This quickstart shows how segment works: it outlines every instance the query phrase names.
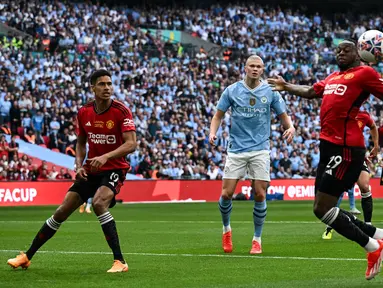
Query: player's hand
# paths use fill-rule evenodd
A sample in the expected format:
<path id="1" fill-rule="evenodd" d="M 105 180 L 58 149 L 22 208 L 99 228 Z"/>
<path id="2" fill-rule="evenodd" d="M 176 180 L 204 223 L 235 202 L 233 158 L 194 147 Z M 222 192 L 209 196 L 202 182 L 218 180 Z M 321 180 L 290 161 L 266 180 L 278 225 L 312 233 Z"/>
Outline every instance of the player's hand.
<path id="1" fill-rule="evenodd" d="M 287 84 L 287 82 L 281 76 L 277 76 L 277 78 L 268 78 L 267 81 L 270 86 L 271 86 L 273 91 L 284 91 Z"/>
<path id="2" fill-rule="evenodd" d="M 374 146 L 371 151 L 370 150 L 369 157 L 367 158 L 371 159 L 375 158 L 375 156 L 376 158 L 380 149 L 379 146 Z"/>
<path id="3" fill-rule="evenodd" d="M 288 128 L 290 129 L 285 130 L 282 137 L 284 138 L 282 139 L 286 139 L 286 140 L 289 145 L 292 141 L 294 137 L 295 133 L 295 128 L 293 127 Z"/>
<path id="4" fill-rule="evenodd" d="M 87 160 L 89 167 L 90 165 L 91 171 L 96 170 L 97 170 L 101 167 L 107 162 L 108 158 L 104 155 L 96 157 Z"/>
<path id="5" fill-rule="evenodd" d="M 81 180 L 87 181 L 87 176 L 88 176 L 85 169 L 82 167 L 80 167 L 80 168 L 76 170 L 76 179 Z"/>
<path id="6" fill-rule="evenodd" d="M 216 139 L 217 141 L 217 136 L 213 134 L 210 134 L 209 137 L 209 142 L 212 146 L 216 146 L 215 143 Z"/>

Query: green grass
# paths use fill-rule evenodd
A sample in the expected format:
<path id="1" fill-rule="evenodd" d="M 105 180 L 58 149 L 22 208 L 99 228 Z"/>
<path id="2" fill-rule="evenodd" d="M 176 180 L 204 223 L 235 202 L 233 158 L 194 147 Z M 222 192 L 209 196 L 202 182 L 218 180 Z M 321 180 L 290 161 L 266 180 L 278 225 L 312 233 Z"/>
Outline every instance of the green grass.
<path id="1" fill-rule="evenodd" d="M 0 287 L 40 287 L 216 287 L 348 287 L 383 287 L 383 275 L 369 282 L 364 279 L 366 264 L 364 251 L 356 244 L 346 240 L 335 233 L 331 241 L 325 241 L 320 238 L 325 227 L 315 219 L 311 210 L 312 202 L 269 202 L 267 221 L 264 230 L 262 256 L 249 256 L 253 231 L 251 202 L 235 202 L 232 214 L 232 220 L 234 251 L 230 256 L 221 252 L 221 232 L 220 216 L 216 203 L 188 204 L 154 204 L 120 205 L 111 210 L 117 222 L 121 245 L 129 266 L 129 273 L 107 275 L 106 270 L 110 268 L 113 260 L 95 215 L 80 214 L 76 212 L 60 229 L 56 235 L 41 249 L 48 252 L 36 254 L 29 269 L 25 271 L 20 269 L 12 270 L 6 263 L 7 258 L 14 257 L 17 253 L 8 250 L 26 250 L 28 246 L 45 219 L 51 216 L 56 207 L 34 207 L 0 208 Z M 375 201 L 374 223 L 383 224 L 383 201 Z M 334 258 L 328 260 L 322 258 Z"/>

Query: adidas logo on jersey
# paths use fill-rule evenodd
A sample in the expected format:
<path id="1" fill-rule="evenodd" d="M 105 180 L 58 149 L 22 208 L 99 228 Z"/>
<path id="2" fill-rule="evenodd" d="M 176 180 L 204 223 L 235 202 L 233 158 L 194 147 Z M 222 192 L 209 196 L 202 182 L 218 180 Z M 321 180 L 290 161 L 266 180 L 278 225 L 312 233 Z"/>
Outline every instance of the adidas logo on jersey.
<path id="1" fill-rule="evenodd" d="M 85 125 L 86 126 L 91 126 L 91 124 L 89 120 Z"/>
<path id="2" fill-rule="evenodd" d="M 330 169 L 324 172 L 327 174 L 332 175 L 332 170 Z"/>

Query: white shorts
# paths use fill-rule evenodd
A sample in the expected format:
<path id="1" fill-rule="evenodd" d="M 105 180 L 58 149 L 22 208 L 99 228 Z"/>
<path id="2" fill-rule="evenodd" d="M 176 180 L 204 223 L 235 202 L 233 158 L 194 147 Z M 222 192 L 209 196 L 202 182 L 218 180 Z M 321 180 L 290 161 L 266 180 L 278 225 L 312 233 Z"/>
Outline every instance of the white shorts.
<path id="1" fill-rule="evenodd" d="M 259 151 L 255 151 L 238 153 L 234 153 L 228 152 L 224 172 L 224 179 L 239 179 L 244 178 L 247 172 L 248 178 L 252 180 L 259 180 L 266 181 L 270 182 L 270 151 L 266 150 Z"/>

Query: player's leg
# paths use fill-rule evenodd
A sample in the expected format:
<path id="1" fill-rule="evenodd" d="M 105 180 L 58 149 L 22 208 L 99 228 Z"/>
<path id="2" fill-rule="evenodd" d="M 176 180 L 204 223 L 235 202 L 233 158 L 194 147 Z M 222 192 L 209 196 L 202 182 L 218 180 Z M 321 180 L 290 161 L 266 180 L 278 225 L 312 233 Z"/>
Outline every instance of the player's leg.
<path id="1" fill-rule="evenodd" d="M 361 213 L 356 207 L 355 201 L 355 197 L 354 192 L 355 185 L 354 185 L 347 191 L 349 199 L 350 212 L 355 215 L 360 215 Z"/>
<path id="2" fill-rule="evenodd" d="M 225 253 L 231 253 L 233 249 L 232 238 L 232 232 L 230 222 L 230 217 L 232 209 L 232 197 L 235 191 L 236 186 L 239 180 L 240 179 L 245 176 L 246 170 L 247 161 L 242 153 L 235 154 L 229 152 L 226 160 L 223 179 L 221 196 L 218 204 L 221 215 L 223 225 L 222 244 L 223 249 Z"/>
<path id="3" fill-rule="evenodd" d="M 92 203 L 93 198 L 89 198 L 87 201 L 85 210 L 86 212 L 86 213 L 90 214 L 91 212 L 90 207 L 91 209 Z"/>
<path id="4" fill-rule="evenodd" d="M 333 230 L 331 226 L 327 225 L 326 224 L 326 229 L 322 235 L 322 239 L 327 240 L 331 240 L 332 238 L 332 230 Z M 341 194 L 336 205 L 336 207 L 340 207 L 340 205 L 343 199 L 344 193 L 341 193 Z"/>
<path id="5" fill-rule="evenodd" d="M 371 224 L 372 220 L 373 204 L 372 193 L 371 193 L 369 184 L 370 178 L 370 174 L 368 168 L 364 162 L 364 166 L 357 183 L 360 189 L 361 193 L 361 202 L 363 213 L 364 218 L 364 222 L 367 224 Z"/>
<path id="6" fill-rule="evenodd" d="M 321 175 L 317 175 L 316 184 L 316 193 L 314 205 L 314 213 L 321 221 L 330 226 L 341 235 L 350 240 L 356 242 L 368 252 L 368 267 L 366 273 L 366 279 L 372 279 L 375 275 L 379 273 L 383 248 L 383 242 L 375 240 L 374 237 L 377 229 L 360 221 L 350 213 L 339 208 L 335 207 L 339 196 L 345 189 L 349 189 L 358 179 L 362 167 L 364 156 L 364 149 L 332 147 L 324 144 L 321 150 L 321 161 L 328 161 L 325 172 Z"/>
<path id="7" fill-rule="evenodd" d="M 128 266 L 125 261 L 121 251 L 115 220 L 109 211 L 109 209 L 115 202 L 115 196 L 119 191 L 125 178 L 125 174 L 120 171 L 116 171 L 114 172 L 106 173 L 102 179 L 101 184 L 94 196 L 92 205 L 95 213 L 97 216 L 105 236 L 107 242 L 113 253 L 114 259 L 114 263 L 112 268 L 107 271 L 109 272 L 124 272 L 128 271 Z"/>
<path id="8" fill-rule="evenodd" d="M 15 258 L 8 260 L 8 264 L 14 268 L 16 268 L 20 266 L 25 269 L 30 265 L 30 261 L 36 252 L 51 238 L 52 238 L 63 222 L 84 202 L 78 193 L 70 191 L 66 195 L 63 202 L 57 209 L 53 216 L 47 219 L 33 240 L 30 247 L 25 254 L 21 252 L 22 253 Z"/>
<path id="9" fill-rule="evenodd" d="M 266 194 L 267 189 L 270 181 L 270 155 L 269 151 L 255 151 L 253 152 L 248 152 L 251 154 L 248 166 L 248 170 L 249 178 L 252 179 L 252 191 L 254 195 L 253 219 L 254 227 L 254 235 L 252 241 L 252 246 L 250 254 L 258 254 L 262 253 L 261 238 L 264 224 L 267 213 Z"/>

